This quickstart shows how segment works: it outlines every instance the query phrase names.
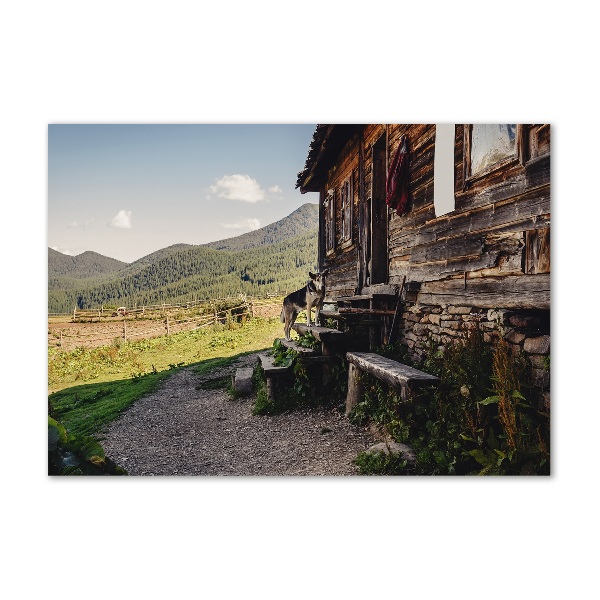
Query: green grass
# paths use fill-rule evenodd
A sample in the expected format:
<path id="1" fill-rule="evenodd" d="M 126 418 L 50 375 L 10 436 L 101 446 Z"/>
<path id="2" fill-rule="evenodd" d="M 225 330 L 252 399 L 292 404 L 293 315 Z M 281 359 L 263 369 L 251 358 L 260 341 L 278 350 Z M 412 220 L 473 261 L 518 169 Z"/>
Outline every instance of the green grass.
<path id="1" fill-rule="evenodd" d="M 231 328 L 219 326 L 141 341 L 121 343 L 90 349 L 80 348 L 67 352 L 59 352 L 50 348 L 48 368 L 49 401 L 54 417 L 62 423 L 70 433 L 77 435 L 94 435 L 137 400 L 156 389 L 160 382 L 183 366 L 191 365 L 199 375 L 207 374 L 214 369 L 228 366 L 234 362 L 238 356 L 271 347 L 274 338 L 282 335 L 282 327 L 278 318 L 265 319 L 257 318 L 246 321 L 245 326 L 235 325 Z"/>
<path id="2" fill-rule="evenodd" d="M 67 431 L 76 436 L 90 436 L 97 433 L 100 429 L 118 417 L 120 413 L 144 395 L 150 393 L 156 389 L 161 381 L 171 374 L 166 372 L 151 374 L 135 379 L 124 380 L 75 386 L 53 394 L 49 396 L 54 418 L 63 424 Z"/>

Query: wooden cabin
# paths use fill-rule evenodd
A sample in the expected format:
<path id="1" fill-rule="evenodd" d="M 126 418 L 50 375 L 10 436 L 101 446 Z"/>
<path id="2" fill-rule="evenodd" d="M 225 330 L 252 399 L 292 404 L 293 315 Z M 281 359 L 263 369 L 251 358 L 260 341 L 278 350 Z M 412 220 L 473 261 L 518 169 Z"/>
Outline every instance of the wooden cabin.
<path id="1" fill-rule="evenodd" d="M 319 266 L 329 269 L 325 316 L 336 318 L 342 327 L 363 322 L 370 330 L 370 346 L 398 340 L 407 346 L 414 359 L 422 358 L 431 340 L 443 347 L 462 334 L 466 323 L 479 322 L 489 343 L 499 335 L 530 356 L 538 386 L 549 389 L 550 315 L 550 125 L 404 124 L 334 125 L 317 125 L 304 169 L 299 173 L 296 186 L 303 192 L 320 192 Z M 406 191 L 402 205 L 389 196 L 395 180 Z M 397 168 L 400 149 L 404 150 L 400 174 Z"/>

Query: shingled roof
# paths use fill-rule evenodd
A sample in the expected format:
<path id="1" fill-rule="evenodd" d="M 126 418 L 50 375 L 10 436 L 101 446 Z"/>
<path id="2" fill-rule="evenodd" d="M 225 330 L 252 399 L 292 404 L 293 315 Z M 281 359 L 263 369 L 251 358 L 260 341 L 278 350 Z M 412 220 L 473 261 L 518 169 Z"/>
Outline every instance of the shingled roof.
<path id="1" fill-rule="evenodd" d="M 315 130 L 310 146 L 304 169 L 298 173 L 297 182 L 295 187 L 300 189 L 301 193 L 312 192 L 317 192 L 327 171 L 333 163 L 346 142 L 355 132 L 359 125 L 327 124 L 318 124 Z"/>

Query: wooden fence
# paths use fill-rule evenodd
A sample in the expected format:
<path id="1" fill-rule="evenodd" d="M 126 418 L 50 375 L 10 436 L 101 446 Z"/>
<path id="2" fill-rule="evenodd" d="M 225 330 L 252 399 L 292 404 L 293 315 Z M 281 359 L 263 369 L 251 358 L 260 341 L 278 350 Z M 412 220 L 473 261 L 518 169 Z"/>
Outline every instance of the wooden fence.
<path id="1" fill-rule="evenodd" d="M 71 350 L 77 347 L 93 347 L 112 344 L 117 340 L 130 341 L 150 338 L 203 328 L 217 324 L 244 323 L 247 318 L 277 316 L 281 308 L 281 301 L 272 297 L 264 298 L 240 298 L 236 304 L 230 299 L 179 304 L 164 304 L 127 310 L 126 314 L 113 317 L 114 309 L 105 309 L 81 311 L 74 310 L 69 323 L 57 323 L 48 325 L 48 346 L 65 350 Z"/>

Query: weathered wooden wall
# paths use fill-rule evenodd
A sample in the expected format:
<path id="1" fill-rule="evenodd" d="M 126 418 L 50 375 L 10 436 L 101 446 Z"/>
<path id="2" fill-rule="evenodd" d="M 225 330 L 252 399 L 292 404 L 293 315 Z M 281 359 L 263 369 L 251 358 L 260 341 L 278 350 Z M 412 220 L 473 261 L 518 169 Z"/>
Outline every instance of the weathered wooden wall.
<path id="1" fill-rule="evenodd" d="M 401 217 L 392 214 L 390 220 L 390 283 L 399 283 L 406 276 L 407 281 L 422 282 L 418 302 L 426 304 L 460 304 L 491 308 L 550 308 L 550 261 L 549 257 L 550 187 L 549 134 L 545 127 L 542 143 L 538 142 L 539 127 L 525 128 L 524 134 L 531 141 L 525 148 L 543 148 L 545 155 L 517 158 L 509 164 L 482 177 L 465 180 L 464 165 L 464 126 L 456 126 L 455 163 L 455 211 L 436 218 L 433 197 L 435 126 L 390 126 L 390 151 L 394 151 L 400 135 L 406 133 L 410 139 L 411 161 L 410 175 L 412 204 L 407 214 Z"/>
<path id="2" fill-rule="evenodd" d="M 444 346 L 464 334 L 465 329 L 477 323 L 484 331 L 486 341 L 491 342 L 501 336 L 530 359 L 536 384 L 544 390 L 549 389 L 550 317 L 550 125 L 523 125 L 517 127 L 517 151 L 514 158 L 507 159 L 475 177 L 468 176 L 470 136 L 468 124 L 455 127 L 455 206 L 452 212 L 436 218 L 434 202 L 435 125 L 377 125 L 356 128 L 330 168 L 321 189 L 321 199 L 331 189 L 338 190 L 349 173 L 353 173 L 353 239 L 347 243 L 341 239 L 342 216 L 339 201 L 335 213 L 336 241 L 334 249 L 327 251 L 324 245 L 324 221 L 321 227 L 321 264 L 331 270 L 327 282 L 329 300 L 368 292 L 369 274 L 376 270 L 369 262 L 375 252 L 386 262 L 378 265 L 377 272 L 386 274 L 384 283 L 399 287 L 405 282 L 405 302 L 397 323 L 399 338 L 415 359 L 424 357 L 431 342 Z M 407 210 L 401 217 L 385 206 L 383 213 L 382 237 L 374 247 L 371 242 L 376 212 L 382 199 L 380 176 L 374 174 L 374 157 L 385 147 L 385 173 L 403 135 L 407 135 L 410 155 L 409 187 L 410 198 Z"/>
<path id="3" fill-rule="evenodd" d="M 358 285 L 357 271 L 358 257 L 359 192 L 361 187 L 359 179 L 359 136 L 355 135 L 344 147 L 339 156 L 337 163 L 329 170 L 326 182 L 322 187 L 321 197 L 327 196 L 327 191 L 331 189 L 335 190 L 335 248 L 328 251 L 324 244 L 324 266 L 330 269 L 327 281 L 327 296 L 331 299 L 354 294 Z M 350 175 L 353 181 L 352 190 L 352 238 L 349 243 L 344 243 L 342 239 L 342 214 L 339 191 L 341 185 Z M 320 235 L 324 238 L 324 229 L 320 229 Z"/>
<path id="4" fill-rule="evenodd" d="M 523 126 L 518 130 L 523 142 L 519 156 L 501 168 L 475 178 L 465 178 L 465 125 L 456 126 L 455 161 L 455 211 L 436 218 L 433 195 L 435 142 L 435 125 L 366 125 L 348 141 L 328 175 L 322 190 L 337 189 L 349 173 L 353 173 L 353 227 L 352 244 L 343 244 L 341 238 L 341 208 L 336 194 L 336 247 L 324 256 L 324 264 L 330 268 L 328 284 L 330 298 L 352 294 L 362 287 L 360 268 L 361 252 L 367 252 L 361 245 L 368 227 L 372 184 L 373 144 L 383 136 L 387 149 L 388 165 L 404 133 L 408 138 L 410 157 L 410 200 L 408 210 L 403 217 L 388 209 L 388 260 L 389 284 L 398 285 L 404 280 L 421 284 L 417 302 L 428 304 L 457 304 L 488 308 L 550 308 L 550 134 L 548 125 Z"/>

